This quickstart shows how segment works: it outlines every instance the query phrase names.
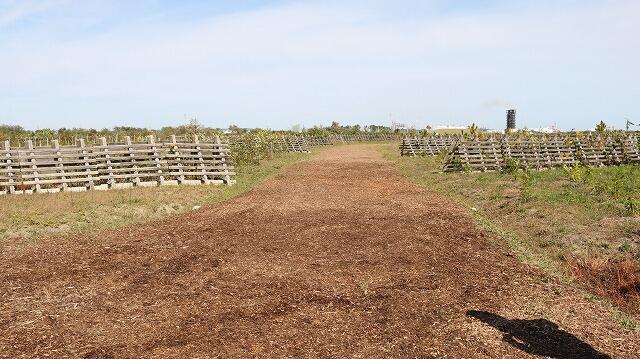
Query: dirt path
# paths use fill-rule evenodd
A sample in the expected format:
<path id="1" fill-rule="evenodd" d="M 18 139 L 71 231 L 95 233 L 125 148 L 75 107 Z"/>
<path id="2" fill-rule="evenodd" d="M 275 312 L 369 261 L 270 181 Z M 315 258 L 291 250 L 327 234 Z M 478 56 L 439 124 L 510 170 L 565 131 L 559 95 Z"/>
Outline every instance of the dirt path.
<path id="1" fill-rule="evenodd" d="M 373 144 L 330 148 L 236 199 L 163 221 L 99 233 L 91 238 L 58 238 L 20 249 L 5 243 L 0 258 L 0 357 L 161 358 L 293 357 L 417 358 L 526 357 L 532 353 L 561 358 L 598 356 L 598 351 L 617 357 L 633 358 L 640 350 L 640 335 L 621 328 L 601 306 L 584 299 L 583 295 L 560 284 L 523 265 L 474 226 L 466 210 L 407 181 L 398 174 L 392 164 L 383 160 Z"/>

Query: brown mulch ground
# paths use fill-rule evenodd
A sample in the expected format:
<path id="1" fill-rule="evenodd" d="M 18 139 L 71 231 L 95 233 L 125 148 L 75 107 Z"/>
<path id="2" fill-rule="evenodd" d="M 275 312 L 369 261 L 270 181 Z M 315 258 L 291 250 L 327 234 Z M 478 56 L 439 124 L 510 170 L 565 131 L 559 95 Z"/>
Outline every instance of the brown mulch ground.
<path id="1" fill-rule="evenodd" d="M 474 226 L 467 210 L 402 178 L 391 164 L 383 160 L 373 144 L 330 148 L 291 168 L 261 186 L 231 201 L 161 221 L 98 233 L 91 237 L 55 238 L 26 246 L 5 242 L 0 253 L 0 357 L 105 358 L 349 357 L 362 358 L 425 358 L 526 357 L 537 354 L 560 358 L 611 357 L 634 358 L 640 350 L 640 334 L 623 329 L 604 306 L 585 299 L 584 295 L 518 262 L 507 250 Z"/>

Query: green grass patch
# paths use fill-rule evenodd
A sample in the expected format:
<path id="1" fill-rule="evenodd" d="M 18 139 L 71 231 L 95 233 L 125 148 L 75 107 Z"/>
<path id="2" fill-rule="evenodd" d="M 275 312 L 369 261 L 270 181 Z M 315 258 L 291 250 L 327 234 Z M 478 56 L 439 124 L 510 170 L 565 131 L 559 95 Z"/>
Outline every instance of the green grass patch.
<path id="1" fill-rule="evenodd" d="M 98 229 L 112 228 L 159 219 L 191 210 L 193 207 L 222 202 L 245 192 L 290 165 L 308 157 L 308 155 L 297 153 L 287 153 L 270 160 L 263 160 L 261 164 L 247 165 L 236 168 L 236 184 L 232 186 L 222 185 L 194 185 L 149 187 L 101 191 L 92 191 L 73 193 L 18 195 L 8 195 L 0 196 L 0 240 L 15 238 L 33 240 L 52 235 Z"/>

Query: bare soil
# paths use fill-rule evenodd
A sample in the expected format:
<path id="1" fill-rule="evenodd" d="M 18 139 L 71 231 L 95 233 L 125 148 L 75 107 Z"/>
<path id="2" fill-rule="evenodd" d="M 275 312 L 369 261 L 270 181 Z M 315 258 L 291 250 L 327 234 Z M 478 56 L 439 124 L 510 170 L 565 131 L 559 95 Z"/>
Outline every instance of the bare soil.
<path id="1" fill-rule="evenodd" d="M 538 355 L 559 358 L 615 357 L 635 358 L 640 351 L 640 333 L 623 329 L 604 305 L 585 299 L 585 294 L 517 261 L 501 243 L 476 227 L 466 209 L 401 177 L 390 162 L 384 161 L 374 145 L 351 145 L 327 149 L 235 199 L 164 220 L 107 231 L 99 231 L 88 237 L 58 237 L 27 245 L 16 241 L 3 241 L 0 254 L 0 358 L 220 358 L 273 357 L 438 358 L 528 357 Z"/>

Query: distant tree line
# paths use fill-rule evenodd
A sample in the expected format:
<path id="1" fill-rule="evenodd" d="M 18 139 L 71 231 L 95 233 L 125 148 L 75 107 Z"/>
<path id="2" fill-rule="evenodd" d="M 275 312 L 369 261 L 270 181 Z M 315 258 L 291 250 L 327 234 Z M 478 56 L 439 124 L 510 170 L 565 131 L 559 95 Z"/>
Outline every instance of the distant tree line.
<path id="1" fill-rule="evenodd" d="M 196 135 L 206 138 L 211 138 L 218 135 L 229 134 L 258 134 L 268 130 L 256 128 L 241 128 L 235 125 L 231 125 L 226 129 L 206 127 L 193 118 L 187 124 L 176 126 L 168 126 L 157 129 L 123 126 L 99 129 L 83 128 L 69 128 L 28 130 L 18 125 L 0 125 L 0 141 L 8 140 L 15 144 L 31 139 L 41 144 L 54 139 L 60 140 L 61 144 L 73 144 L 78 139 L 84 139 L 92 142 L 101 137 L 105 137 L 111 141 L 122 139 L 128 136 L 135 140 L 140 140 L 152 134 L 158 138 L 165 139 L 172 135 L 190 138 Z M 388 126 L 372 125 L 363 126 L 357 125 L 341 125 L 335 121 L 328 127 L 314 127 L 306 129 L 295 128 L 289 131 L 269 131 L 276 135 L 301 134 L 311 136 L 324 136 L 344 134 L 373 133 L 389 133 L 393 130 Z"/>
<path id="2" fill-rule="evenodd" d="M 83 139 L 94 140 L 101 137 L 105 137 L 109 139 L 120 138 L 127 136 L 136 139 L 143 138 L 150 135 L 154 135 L 159 138 L 166 138 L 171 135 L 186 136 L 197 134 L 208 136 L 214 136 L 223 132 L 219 129 L 205 128 L 195 121 L 191 121 L 189 124 L 173 127 L 167 126 L 157 130 L 145 128 L 122 126 L 118 126 L 111 129 L 104 128 L 102 129 L 70 128 L 50 129 L 27 130 L 20 126 L 0 124 L 0 141 L 9 140 L 12 142 L 23 142 L 28 139 L 39 141 L 57 139 L 64 143 L 73 143 L 77 139 Z"/>

